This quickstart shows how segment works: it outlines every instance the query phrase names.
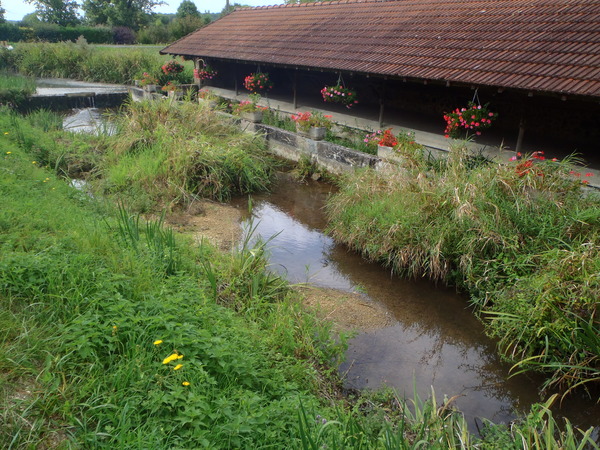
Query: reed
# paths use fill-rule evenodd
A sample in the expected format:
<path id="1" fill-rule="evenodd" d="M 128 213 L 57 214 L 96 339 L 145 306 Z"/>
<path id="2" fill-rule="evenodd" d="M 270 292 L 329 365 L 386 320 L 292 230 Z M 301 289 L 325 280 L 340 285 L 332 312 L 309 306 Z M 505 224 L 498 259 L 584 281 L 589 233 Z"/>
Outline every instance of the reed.
<path id="1" fill-rule="evenodd" d="M 161 67 L 170 57 L 159 55 L 157 47 L 113 48 L 77 43 L 68 42 L 64 43 L 47 43 L 21 44 L 14 50 L 14 54 L 8 62 L 10 69 L 29 76 L 67 78 L 89 81 L 123 84 L 133 84 L 134 79 L 140 79 L 144 72 L 150 73 L 157 77 L 162 77 Z M 178 83 L 191 83 L 193 67 L 191 62 L 186 62 L 184 71 L 178 77 Z"/>
<path id="2" fill-rule="evenodd" d="M 277 164 L 266 152 L 263 143 L 256 137 L 242 132 L 232 123 L 225 120 L 209 108 L 200 108 L 192 102 L 176 103 L 165 101 L 130 103 L 118 118 L 118 131 L 102 166 L 103 179 L 101 183 L 106 193 L 134 192 L 152 204 L 163 202 L 175 204 L 187 201 L 197 197 L 206 197 L 222 201 L 237 195 L 268 189 L 273 171 Z"/>
<path id="3" fill-rule="evenodd" d="M 31 78 L 6 72 L 0 72 L 0 104 L 10 104 L 17 105 L 37 91 L 36 90 L 35 80 Z"/>
<path id="4" fill-rule="evenodd" d="M 427 277 L 456 285 L 470 293 L 475 312 L 483 316 L 488 333 L 499 338 L 502 354 L 523 369 L 547 369 L 550 383 L 567 389 L 587 380 L 597 382 L 598 359 L 592 357 L 598 349 L 585 338 L 588 327 L 599 328 L 596 309 L 600 291 L 600 283 L 595 274 L 600 266 L 598 212 L 600 199 L 596 194 L 583 195 L 581 182 L 570 175 L 571 161 L 559 162 L 536 160 L 525 174 L 522 170 L 524 162 L 502 165 L 475 160 L 461 147 L 452 149 L 447 160 L 434 166 L 424 158 L 412 159 L 412 165 L 391 174 L 382 175 L 370 170 L 359 173 L 340 182 L 340 192 L 332 197 L 327 208 L 332 236 L 371 259 L 383 262 L 399 274 L 412 277 Z M 587 368 L 568 371 L 567 366 Z"/>

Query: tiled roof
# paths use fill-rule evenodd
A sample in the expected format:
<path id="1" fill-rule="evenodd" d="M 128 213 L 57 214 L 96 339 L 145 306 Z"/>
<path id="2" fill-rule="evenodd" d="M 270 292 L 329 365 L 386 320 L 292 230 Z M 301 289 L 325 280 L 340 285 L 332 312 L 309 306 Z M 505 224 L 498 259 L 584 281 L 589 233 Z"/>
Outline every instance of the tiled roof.
<path id="1" fill-rule="evenodd" d="M 600 0 L 404 0 L 382 1 L 348 0 L 240 9 L 166 47 L 161 53 L 239 60 L 306 68 L 311 67 L 343 71 L 514 88 L 600 97 Z"/>

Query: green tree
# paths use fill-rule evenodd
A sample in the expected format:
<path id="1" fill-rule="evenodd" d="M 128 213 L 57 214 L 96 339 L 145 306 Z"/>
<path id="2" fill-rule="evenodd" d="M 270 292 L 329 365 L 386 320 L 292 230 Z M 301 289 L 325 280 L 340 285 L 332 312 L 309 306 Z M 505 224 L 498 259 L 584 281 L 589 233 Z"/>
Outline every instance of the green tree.
<path id="1" fill-rule="evenodd" d="M 152 17 L 153 9 L 158 6 L 166 3 L 162 1 L 148 0 L 84 0 L 82 8 L 85 12 L 87 21 L 93 25 L 100 25 L 124 26 L 137 30 L 142 26 L 148 23 Z"/>
<path id="2" fill-rule="evenodd" d="M 206 25 L 211 22 L 210 16 L 209 15 L 195 17 L 193 16 L 188 16 L 174 20 L 168 27 L 173 39 L 175 40 L 187 35 Z"/>
<path id="3" fill-rule="evenodd" d="M 19 26 L 33 28 L 41 23 L 40 19 L 39 18 L 35 12 L 34 13 L 30 13 L 23 16 L 23 17 L 19 23 Z"/>
<path id="4" fill-rule="evenodd" d="M 2 8 L 2 5 L 0 1 L 0 23 L 4 23 L 5 21 L 5 16 L 4 18 L 5 11 L 6 10 Z"/>
<path id="5" fill-rule="evenodd" d="M 26 0 L 27 3 L 34 4 L 36 8 L 36 15 L 44 22 L 56 24 L 62 26 L 71 26 L 80 23 L 80 20 L 77 13 L 78 5 L 76 1 L 72 0 Z"/>
<path id="6" fill-rule="evenodd" d="M 179 6 L 176 14 L 179 19 L 190 16 L 193 17 L 200 17 L 200 14 L 194 2 L 190 0 L 183 0 Z"/>

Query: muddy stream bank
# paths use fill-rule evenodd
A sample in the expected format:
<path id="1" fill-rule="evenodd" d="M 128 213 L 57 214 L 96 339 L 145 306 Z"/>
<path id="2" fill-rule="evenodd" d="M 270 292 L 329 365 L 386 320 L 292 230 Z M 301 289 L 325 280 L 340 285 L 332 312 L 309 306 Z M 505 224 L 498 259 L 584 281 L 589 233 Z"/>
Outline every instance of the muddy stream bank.
<path id="1" fill-rule="evenodd" d="M 356 330 L 356 336 L 350 340 L 345 362 L 338 368 L 348 387 L 359 389 L 374 389 L 384 386 L 392 387 L 402 396 L 412 398 L 415 389 L 421 399 L 429 398 L 433 386 L 438 401 L 457 396 L 453 404 L 461 410 L 473 428 L 477 417 L 507 423 L 514 419 L 517 413 L 527 411 L 531 404 L 543 400 L 537 393 L 541 378 L 526 376 L 508 377 L 510 367 L 497 356 L 494 341 L 485 336 L 482 326 L 469 309 L 467 298 L 451 289 L 423 280 L 407 280 L 396 277 L 380 265 L 367 262 L 323 233 L 326 223 L 323 207 L 327 197 L 334 188 L 326 183 L 296 181 L 290 174 L 280 174 L 272 193 L 252 196 L 252 211 L 248 213 L 248 199 L 239 199 L 232 204 L 239 209 L 245 224 L 252 218 L 258 235 L 266 239 L 275 236 L 269 244 L 271 267 L 293 283 L 309 283 L 307 303 L 321 309 L 322 313 L 343 328 Z M 571 397 L 554 410 L 581 427 L 599 426 L 600 406 L 584 398 Z"/>

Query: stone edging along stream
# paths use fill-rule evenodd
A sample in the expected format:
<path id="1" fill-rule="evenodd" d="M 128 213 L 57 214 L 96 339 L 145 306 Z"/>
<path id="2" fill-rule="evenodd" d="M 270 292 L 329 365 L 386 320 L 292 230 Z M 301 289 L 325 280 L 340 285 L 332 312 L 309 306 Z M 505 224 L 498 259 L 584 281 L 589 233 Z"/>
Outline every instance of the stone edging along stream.
<path id="1" fill-rule="evenodd" d="M 333 174 L 341 174 L 359 168 L 369 167 L 376 168 L 380 167 L 383 162 L 379 157 L 347 148 L 327 141 L 316 141 L 293 132 L 263 124 L 250 122 L 243 119 L 238 119 L 240 127 L 245 131 L 255 133 L 264 138 L 270 152 L 285 159 L 298 162 L 303 156 L 307 157 L 319 167 Z"/>

